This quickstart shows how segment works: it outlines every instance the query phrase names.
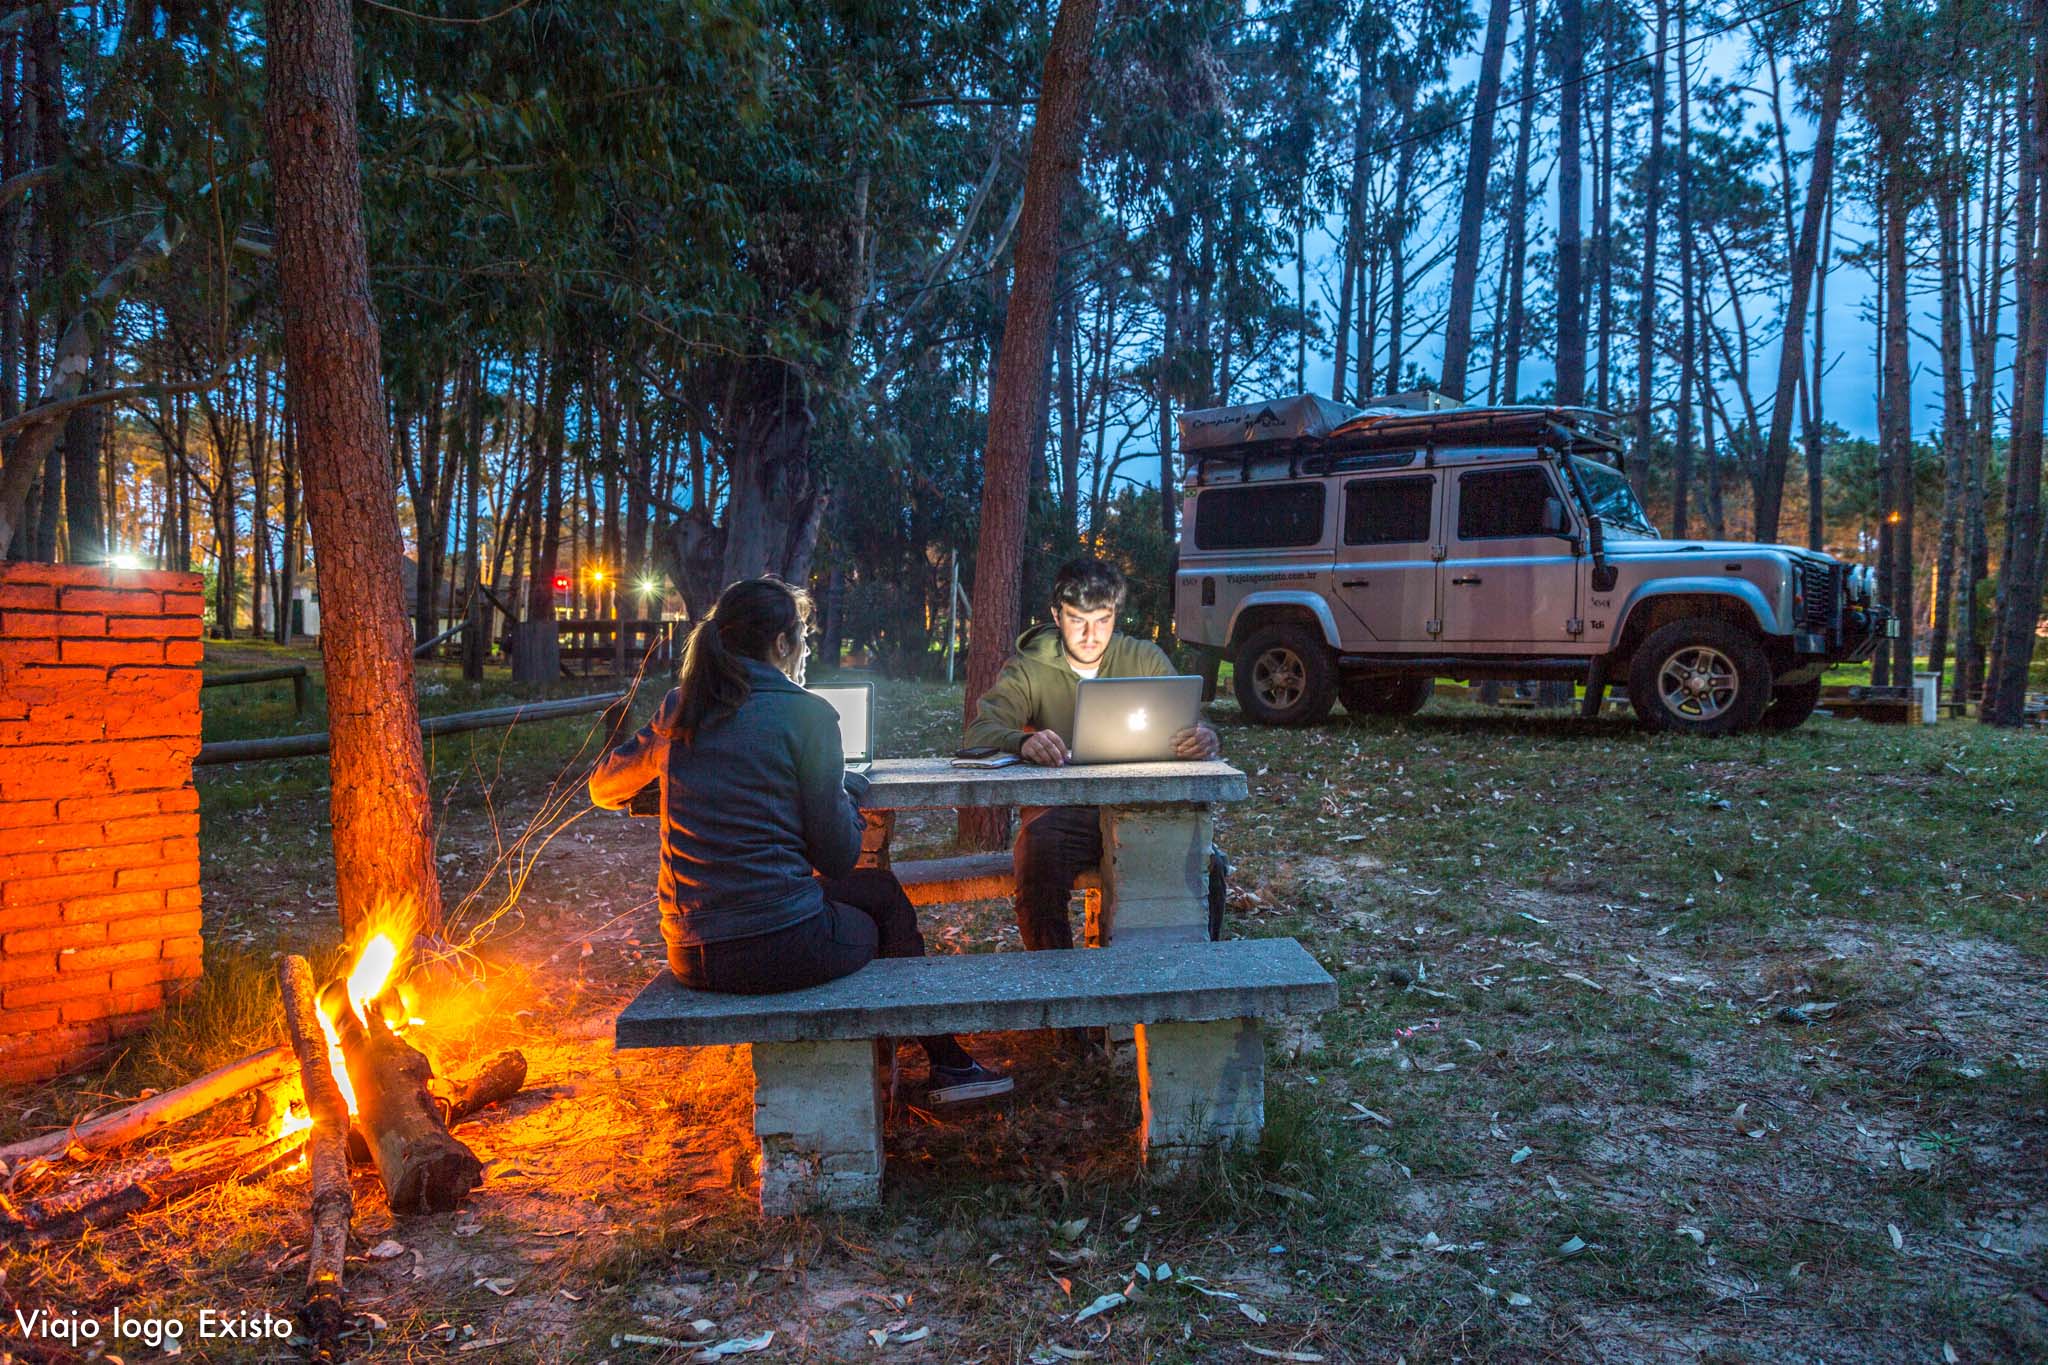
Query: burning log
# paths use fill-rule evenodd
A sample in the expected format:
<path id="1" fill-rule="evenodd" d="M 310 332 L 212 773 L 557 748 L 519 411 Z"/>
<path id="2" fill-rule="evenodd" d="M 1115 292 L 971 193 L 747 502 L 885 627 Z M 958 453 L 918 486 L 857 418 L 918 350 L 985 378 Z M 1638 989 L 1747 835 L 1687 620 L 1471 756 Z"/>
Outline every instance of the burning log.
<path id="1" fill-rule="evenodd" d="M 310 1136 L 311 1230 L 304 1324 L 315 1343 L 317 1359 L 332 1360 L 344 1321 L 340 1282 L 353 1208 L 347 1158 L 348 1110 L 330 1066 L 324 1029 L 318 1016 L 312 970 L 306 959 L 295 955 L 280 958 L 278 969 L 288 1035 L 299 1064 L 307 1112 L 313 1123 Z"/>
<path id="2" fill-rule="evenodd" d="M 154 1154 L 59 1191 L 24 1201 L 12 1211 L 0 1200 L 0 1241 L 42 1245 L 75 1237 L 89 1228 L 103 1227 L 224 1181 L 253 1179 L 296 1157 L 307 1138 L 303 1130 L 259 1137 L 222 1139 L 190 1149 Z"/>
<path id="3" fill-rule="evenodd" d="M 482 1180 L 482 1162 L 461 1142 L 451 1135 L 427 1084 L 434 1077 L 430 1060 L 397 1036 L 374 1007 L 366 1011 L 367 1019 L 344 999 L 330 1012 L 357 1105 L 357 1126 L 369 1146 L 393 1213 L 441 1212 L 452 1209 Z M 330 989 L 330 999 L 341 992 L 339 986 Z"/>
<path id="4" fill-rule="evenodd" d="M 511 1098 L 523 1087 L 527 1072 L 527 1063 L 522 1053 L 512 1048 L 495 1055 L 463 1077 L 447 1083 L 444 1094 L 438 1099 L 444 1122 L 450 1128 L 492 1104 Z"/>
<path id="5" fill-rule="evenodd" d="M 0 1147 L 0 1160 L 15 1168 L 30 1160 L 58 1157 L 75 1146 L 91 1151 L 107 1150 L 131 1143 L 253 1088 L 290 1075 L 296 1068 L 290 1048 L 281 1046 L 263 1050 L 161 1094 L 72 1127 Z"/>

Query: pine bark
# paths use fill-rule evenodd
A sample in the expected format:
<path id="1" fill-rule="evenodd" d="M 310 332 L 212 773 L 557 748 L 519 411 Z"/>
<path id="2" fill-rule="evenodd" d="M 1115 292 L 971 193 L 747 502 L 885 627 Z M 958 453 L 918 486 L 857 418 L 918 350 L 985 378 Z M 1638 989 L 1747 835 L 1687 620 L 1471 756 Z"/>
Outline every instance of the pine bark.
<path id="1" fill-rule="evenodd" d="M 1558 168 L 1559 228 L 1556 257 L 1557 348 L 1556 395 L 1559 404 L 1578 407 L 1585 402 L 1586 344 L 1582 242 L 1582 138 L 1584 43 L 1584 20 L 1581 0 L 1560 0 L 1560 62 L 1563 85 L 1560 99 Z"/>
<path id="2" fill-rule="evenodd" d="M 1655 332 L 1659 227 L 1662 209 L 1663 157 L 1666 87 L 1664 52 L 1670 16 L 1664 0 L 1656 0 L 1655 60 L 1651 80 L 1651 108 L 1647 150 L 1643 172 L 1640 285 L 1637 309 L 1637 350 L 1633 476 L 1638 497 L 1647 492 L 1646 477 L 1654 439 Z"/>
<path id="3" fill-rule="evenodd" d="M 1492 142 L 1510 14 L 1509 0 L 1491 0 L 1469 137 L 1456 250 L 1453 261 L 1440 389 L 1460 399 L 1465 393 L 1482 233 L 1492 159 Z"/>
<path id="4" fill-rule="evenodd" d="M 1085 107 L 1098 0 L 1061 0 L 1045 62 L 1016 238 L 1014 273 L 991 400 L 972 604 L 973 623 L 967 668 L 965 719 L 972 721 L 980 695 L 994 683 L 1017 633 L 1029 478 L 1055 299 L 1063 206 L 1077 175 L 1080 129 Z M 963 840 L 986 846 L 1000 840 L 1008 815 L 962 811 L 959 828 Z"/>
<path id="5" fill-rule="evenodd" d="M 1783 491 L 1790 459 L 1790 443 L 1797 388 L 1803 375 L 1805 319 L 1822 243 L 1823 215 L 1831 189 L 1836 137 L 1848 67 L 1853 52 L 1857 0 L 1840 0 L 1832 27 L 1808 185 L 1792 260 L 1770 427 L 1756 490 L 1756 539 L 1763 543 L 1778 541 Z"/>
<path id="6" fill-rule="evenodd" d="M 368 286 L 355 107 L 357 88 L 349 7 L 344 0 L 279 0 L 265 9 L 268 34 L 266 128 L 274 188 L 277 262 L 288 382 L 292 387 L 306 497 L 323 591 L 322 647 L 329 711 L 332 826 L 341 921 L 351 933 L 384 904 L 404 901 L 423 932 L 439 931 L 442 905 L 433 856 L 432 812 L 420 736 L 410 644 L 399 579 L 401 551 L 380 374 L 380 337 Z"/>

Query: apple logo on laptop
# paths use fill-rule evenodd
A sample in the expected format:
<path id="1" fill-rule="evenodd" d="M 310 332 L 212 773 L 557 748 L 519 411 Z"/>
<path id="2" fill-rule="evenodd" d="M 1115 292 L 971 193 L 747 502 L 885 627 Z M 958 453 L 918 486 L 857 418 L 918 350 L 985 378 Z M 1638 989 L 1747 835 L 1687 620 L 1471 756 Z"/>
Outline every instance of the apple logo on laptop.
<path id="1" fill-rule="evenodd" d="M 1139 707 L 1130 712 L 1127 718 L 1127 724 L 1129 729 L 1134 732 L 1145 730 L 1148 726 L 1148 719 L 1145 707 Z"/>

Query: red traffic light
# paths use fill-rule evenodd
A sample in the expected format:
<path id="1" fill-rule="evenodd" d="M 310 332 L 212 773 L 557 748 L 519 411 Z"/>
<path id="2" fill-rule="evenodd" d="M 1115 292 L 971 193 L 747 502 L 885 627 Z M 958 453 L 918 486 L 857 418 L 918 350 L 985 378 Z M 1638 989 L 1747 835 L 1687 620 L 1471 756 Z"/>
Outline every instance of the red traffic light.
<path id="1" fill-rule="evenodd" d="M 559 574 L 554 577 L 553 584 L 555 591 L 560 592 L 564 592 L 568 590 L 570 586 L 570 580 L 568 576 Z"/>

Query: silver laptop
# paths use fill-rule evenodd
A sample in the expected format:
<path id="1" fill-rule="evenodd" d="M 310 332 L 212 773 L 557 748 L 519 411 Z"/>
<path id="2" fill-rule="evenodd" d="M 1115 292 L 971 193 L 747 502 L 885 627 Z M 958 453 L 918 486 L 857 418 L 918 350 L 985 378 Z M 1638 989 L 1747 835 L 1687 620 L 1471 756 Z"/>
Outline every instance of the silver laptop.
<path id="1" fill-rule="evenodd" d="M 1176 758 L 1170 745 L 1174 735 L 1198 722 L 1203 679 L 1193 674 L 1137 678 L 1085 679 L 1079 680 L 1071 758 L 1075 763 L 1102 763 L 1165 760 Z"/>
<path id="2" fill-rule="evenodd" d="M 838 714 L 845 770 L 864 775 L 871 767 L 874 755 L 873 736 L 873 701 L 874 685 L 869 683 L 815 685 L 805 689 L 830 703 Z"/>

